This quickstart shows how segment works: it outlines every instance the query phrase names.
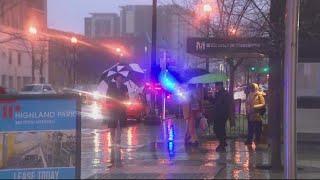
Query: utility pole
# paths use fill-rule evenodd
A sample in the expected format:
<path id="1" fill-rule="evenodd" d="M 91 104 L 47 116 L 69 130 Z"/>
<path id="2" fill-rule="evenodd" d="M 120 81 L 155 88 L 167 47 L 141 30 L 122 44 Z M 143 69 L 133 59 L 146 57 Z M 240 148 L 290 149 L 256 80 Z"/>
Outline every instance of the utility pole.
<path id="1" fill-rule="evenodd" d="M 32 66 L 31 64 L 32 68 L 31 66 L 32 74 L 32 83 L 35 83 L 35 60 L 36 62 L 35 58 L 34 45 L 32 41 L 31 43 L 31 54 L 32 64 L 31 62 Z"/>
<path id="2" fill-rule="evenodd" d="M 157 35 L 157 0 L 153 0 L 152 13 L 152 35 L 151 60 L 151 72 L 150 70 L 152 82 L 155 82 L 157 78 L 155 74 L 155 72 L 153 72 L 156 67 L 157 63 L 156 61 L 157 53 L 156 55 Z M 155 92 L 152 92 L 151 105 L 151 112 L 154 116 L 155 114 L 156 102 L 155 98 L 156 98 Z"/>
<path id="3" fill-rule="evenodd" d="M 210 17 L 208 13 L 207 15 L 206 22 L 207 20 L 206 25 L 206 34 L 207 32 L 206 37 L 208 40 L 210 36 Z M 210 66 L 209 57 L 206 57 L 205 61 L 206 69 L 209 73 Z"/>
<path id="4" fill-rule="evenodd" d="M 150 76 L 153 82 L 154 81 L 156 80 L 155 74 L 151 71 L 156 68 L 156 56 L 157 34 L 157 0 L 153 0 L 152 15 L 152 33 L 151 56 L 151 67 Z"/>
<path id="5" fill-rule="evenodd" d="M 156 55 L 157 35 L 157 0 L 153 0 L 152 13 L 152 34 L 151 53 L 151 66 L 150 75 L 151 83 L 152 83 L 156 82 L 157 78 L 155 73 L 154 70 L 156 69 L 157 65 L 156 61 L 157 53 Z M 151 96 L 150 101 L 151 106 L 150 111 L 146 119 L 146 122 L 149 123 L 153 123 L 158 124 L 160 121 L 155 111 L 156 107 L 155 97 L 156 98 L 155 92 L 151 92 Z"/>
<path id="6" fill-rule="evenodd" d="M 75 88 L 76 84 L 76 72 L 77 68 L 76 70 L 77 58 L 76 51 L 78 40 L 75 36 L 72 36 L 70 40 L 71 44 L 72 44 L 73 56 L 73 61 L 72 65 L 73 73 L 73 88 Z"/>
<path id="7" fill-rule="evenodd" d="M 73 88 L 77 87 L 76 86 L 76 70 L 77 72 L 76 63 L 76 47 L 74 44 L 73 49 Z"/>
<path id="8" fill-rule="evenodd" d="M 203 10 L 206 15 L 206 38 L 209 39 L 210 35 L 210 14 L 211 14 L 213 10 L 211 5 L 208 3 L 203 5 Z M 209 73 L 209 57 L 206 57 L 205 61 L 206 69 Z"/>
<path id="9" fill-rule="evenodd" d="M 167 53 L 165 49 L 164 51 L 162 61 L 160 64 L 161 66 L 161 68 L 162 74 L 163 72 L 166 77 L 166 73 L 167 67 L 166 69 L 167 61 Z M 162 119 L 165 120 L 166 116 L 166 93 L 164 90 L 162 93 L 163 102 L 162 103 Z"/>
<path id="10" fill-rule="evenodd" d="M 285 45 L 284 74 L 284 136 L 284 145 L 285 149 L 284 153 L 284 157 L 285 179 L 295 179 L 297 174 L 296 169 L 296 67 L 298 59 L 298 47 L 299 15 L 299 8 L 300 0 L 287 0 L 286 3 L 285 34 Z"/>

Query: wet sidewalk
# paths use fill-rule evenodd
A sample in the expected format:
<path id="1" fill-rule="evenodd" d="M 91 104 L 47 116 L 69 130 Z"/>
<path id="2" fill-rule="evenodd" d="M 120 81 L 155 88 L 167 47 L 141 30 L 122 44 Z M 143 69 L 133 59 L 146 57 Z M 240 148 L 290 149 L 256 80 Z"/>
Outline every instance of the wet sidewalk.
<path id="1" fill-rule="evenodd" d="M 184 142 L 184 135 L 185 129 L 183 120 L 170 119 L 161 125 L 155 126 L 150 126 L 142 124 L 135 124 L 122 129 L 121 143 L 120 147 L 121 157 L 121 167 L 115 167 L 111 162 L 111 154 L 112 146 L 110 140 L 110 132 L 106 127 L 100 124 L 95 128 L 83 128 L 82 133 L 82 178 L 92 178 L 99 179 L 103 178 L 112 179 L 193 179 L 211 179 L 215 178 L 228 179 L 245 179 L 253 178 L 257 179 L 274 178 L 282 178 L 282 171 L 274 172 L 267 170 L 257 170 L 256 164 L 268 164 L 270 158 L 268 150 L 256 150 L 255 147 L 249 149 L 248 147 L 244 145 L 242 140 L 228 140 L 227 152 L 223 153 L 218 153 L 214 151 L 218 144 L 216 140 L 203 140 L 198 147 L 185 147 Z M 300 150 L 298 155 L 300 170 L 298 175 L 302 178 L 320 178 L 320 163 L 315 160 L 320 160 L 320 156 L 316 153 L 318 149 L 313 145 L 308 145 L 313 147 L 308 149 L 305 144 Z M 308 151 L 312 149 L 313 153 L 311 156 Z"/>

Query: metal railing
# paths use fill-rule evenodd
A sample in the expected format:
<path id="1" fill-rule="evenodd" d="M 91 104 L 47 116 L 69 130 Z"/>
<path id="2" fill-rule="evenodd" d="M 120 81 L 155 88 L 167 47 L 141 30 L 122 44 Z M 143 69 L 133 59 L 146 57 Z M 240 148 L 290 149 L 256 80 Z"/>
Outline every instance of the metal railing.
<path id="1" fill-rule="evenodd" d="M 228 137 L 231 138 L 238 138 L 238 137 L 242 138 L 247 136 L 248 130 L 248 122 L 245 107 L 245 102 L 240 100 L 235 100 L 235 108 L 236 106 L 235 115 L 235 123 L 234 127 L 231 127 L 229 119 L 227 122 L 226 127 L 226 132 Z M 211 125 L 209 122 L 209 127 L 207 131 L 205 136 L 215 136 L 213 129 L 213 125 L 211 121 Z M 262 119 L 263 125 L 267 125 L 268 123 L 268 116 L 267 112 L 269 111 L 266 111 L 266 113 L 263 117 Z"/>

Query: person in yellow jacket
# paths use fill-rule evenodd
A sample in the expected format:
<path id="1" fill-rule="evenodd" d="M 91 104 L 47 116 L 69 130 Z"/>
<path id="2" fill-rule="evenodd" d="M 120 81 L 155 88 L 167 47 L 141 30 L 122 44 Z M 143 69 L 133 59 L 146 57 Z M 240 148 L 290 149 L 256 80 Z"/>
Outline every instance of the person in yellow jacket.
<path id="1" fill-rule="evenodd" d="M 259 88 L 258 84 L 254 83 L 252 83 L 249 88 L 249 93 L 246 102 L 246 110 L 248 121 L 248 134 L 247 139 L 245 143 L 247 145 L 252 145 L 253 138 L 255 135 L 255 141 L 256 145 L 259 144 L 261 136 L 262 130 L 262 117 L 261 112 L 265 107 L 265 100 L 263 96 L 263 92 L 260 91 Z"/>

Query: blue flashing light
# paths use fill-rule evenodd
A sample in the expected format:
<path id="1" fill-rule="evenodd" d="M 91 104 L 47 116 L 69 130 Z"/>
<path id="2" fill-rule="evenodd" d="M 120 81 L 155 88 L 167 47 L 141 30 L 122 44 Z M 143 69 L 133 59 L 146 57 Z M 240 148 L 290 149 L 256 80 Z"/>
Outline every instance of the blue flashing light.
<path id="1" fill-rule="evenodd" d="M 189 96 L 188 95 L 189 93 L 183 89 L 178 89 L 175 93 L 175 94 L 177 98 L 180 102 L 186 102 L 187 101 Z"/>
<path id="2" fill-rule="evenodd" d="M 175 90 L 178 85 L 178 84 L 175 78 L 167 71 L 161 73 L 159 79 L 161 84 L 164 88 L 165 89 L 171 92 L 175 91 Z"/>
<path id="3" fill-rule="evenodd" d="M 174 139 L 174 131 L 173 127 L 170 127 L 169 132 L 168 142 L 169 141 L 173 141 Z"/>
<path id="4" fill-rule="evenodd" d="M 173 141 L 169 141 L 168 144 L 169 157 L 171 158 L 174 157 L 175 153 L 174 155 L 174 142 Z"/>

